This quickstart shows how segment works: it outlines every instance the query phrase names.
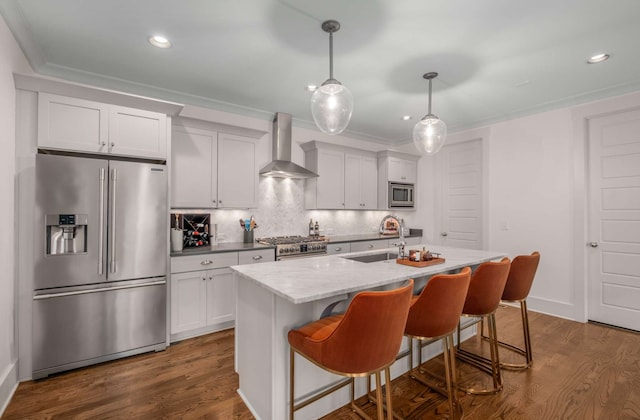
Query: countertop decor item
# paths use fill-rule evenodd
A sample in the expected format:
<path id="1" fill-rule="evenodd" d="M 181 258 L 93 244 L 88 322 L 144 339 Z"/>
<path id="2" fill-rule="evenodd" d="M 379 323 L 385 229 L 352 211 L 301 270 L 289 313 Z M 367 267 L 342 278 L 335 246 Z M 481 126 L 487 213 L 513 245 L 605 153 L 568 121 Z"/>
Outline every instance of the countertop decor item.
<path id="1" fill-rule="evenodd" d="M 432 258 L 431 260 L 423 261 L 414 261 L 409 258 L 405 257 L 396 259 L 396 263 L 399 264 L 416 267 L 425 267 L 445 263 L 445 258 Z"/>
<path id="2" fill-rule="evenodd" d="M 437 153 L 442 147 L 446 139 L 447 128 L 444 122 L 431 112 L 432 80 L 439 75 L 435 72 L 428 72 L 422 76 L 429 81 L 428 112 L 414 127 L 413 132 L 413 141 L 417 149 L 423 154 L 431 155 Z"/>
<path id="3" fill-rule="evenodd" d="M 342 133 L 346 128 L 349 123 L 353 110 L 353 97 L 349 89 L 333 78 L 333 33 L 340 29 L 340 23 L 335 20 L 326 20 L 321 26 L 324 31 L 329 33 L 330 49 L 330 77 L 320 87 L 316 89 L 311 98 L 311 110 L 313 118 L 318 128 L 324 133 L 331 135 L 336 135 Z"/>

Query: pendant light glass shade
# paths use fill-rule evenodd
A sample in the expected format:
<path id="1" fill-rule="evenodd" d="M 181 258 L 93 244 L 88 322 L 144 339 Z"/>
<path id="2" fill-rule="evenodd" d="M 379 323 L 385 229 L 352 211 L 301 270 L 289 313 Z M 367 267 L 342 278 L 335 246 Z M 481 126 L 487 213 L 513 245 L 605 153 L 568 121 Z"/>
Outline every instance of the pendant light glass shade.
<path id="1" fill-rule="evenodd" d="M 317 126 L 322 132 L 332 135 L 338 134 L 344 131 L 349 123 L 353 108 L 353 97 L 349 89 L 333 79 L 331 83 L 327 83 L 328 81 L 315 91 L 311 99 L 311 111 L 315 122 Z"/>
<path id="2" fill-rule="evenodd" d="M 434 115 L 427 115 L 413 127 L 413 140 L 415 145 L 421 154 L 436 154 L 442 147 L 446 141 L 447 128 L 444 122 Z"/>
<path id="3" fill-rule="evenodd" d="M 431 113 L 431 107 L 432 79 L 436 77 L 438 73 L 426 73 L 423 77 L 429 80 L 429 101 L 428 114 L 414 126 L 413 133 L 413 140 L 416 147 L 421 154 L 431 155 L 440 151 L 446 140 L 447 130 L 446 124 L 436 116 Z"/>
<path id="4" fill-rule="evenodd" d="M 319 129 L 323 132 L 330 135 L 336 135 L 342 133 L 348 125 L 353 111 L 353 97 L 349 89 L 333 78 L 333 33 L 340 29 L 340 25 L 338 21 L 330 20 L 322 23 L 322 29 L 330 34 L 330 77 L 313 94 L 311 100 L 311 110 L 314 121 Z"/>

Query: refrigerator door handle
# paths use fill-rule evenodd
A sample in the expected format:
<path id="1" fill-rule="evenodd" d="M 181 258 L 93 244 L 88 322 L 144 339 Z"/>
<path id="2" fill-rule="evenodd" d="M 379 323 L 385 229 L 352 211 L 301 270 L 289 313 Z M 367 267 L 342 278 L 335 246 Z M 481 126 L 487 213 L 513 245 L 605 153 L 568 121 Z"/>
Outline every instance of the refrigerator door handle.
<path id="1" fill-rule="evenodd" d="M 113 168 L 111 171 L 111 179 L 110 186 L 111 184 L 110 206 L 110 216 L 111 214 L 110 231 L 109 240 L 110 244 L 108 252 L 110 257 L 109 269 L 111 273 L 116 273 L 116 255 L 115 251 L 116 237 L 116 196 L 117 174 L 117 169 Z"/>
<path id="2" fill-rule="evenodd" d="M 105 184 L 105 168 L 100 168 L 99 176 L 100 180 L 100 189 L 99 196 L 100 194 L 99 215 L 99 236 L 98 253 L 99 257 L 98 264 L 98 274 L 102 276 L 104 268 L 103 266 L 104 258 L 104 210 L 105 202 L 104 204 Z"/>
<path id="3" fill-rule="evenodd" d="M 151 286 L 166 284 L 166 280 L 159 280 L 151 282 L 128 285 L 118 286 L 76 291 L 69 292 L 55 293 L 36 295 L 32 298 L 35 300 L 40 300 L 70 296 L 111 291 Z"/>

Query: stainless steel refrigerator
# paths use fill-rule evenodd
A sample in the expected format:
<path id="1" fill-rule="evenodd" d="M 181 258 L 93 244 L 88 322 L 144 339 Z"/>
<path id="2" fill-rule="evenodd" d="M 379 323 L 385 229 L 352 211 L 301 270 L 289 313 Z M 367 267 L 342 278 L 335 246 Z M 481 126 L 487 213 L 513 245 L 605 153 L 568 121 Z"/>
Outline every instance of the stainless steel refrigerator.
<path id="1" fill-rule="evenodd" d="M 84 157 L 38 154 L 36 158 L 36 231 L 33 310 L 33 378 L 40 378 L 53 373 L 148 351 L 165 349 L 166 340 L 166 287 L 168 243 L 167 169 L 164 165 L 140 162 L 97 159 Z"/>

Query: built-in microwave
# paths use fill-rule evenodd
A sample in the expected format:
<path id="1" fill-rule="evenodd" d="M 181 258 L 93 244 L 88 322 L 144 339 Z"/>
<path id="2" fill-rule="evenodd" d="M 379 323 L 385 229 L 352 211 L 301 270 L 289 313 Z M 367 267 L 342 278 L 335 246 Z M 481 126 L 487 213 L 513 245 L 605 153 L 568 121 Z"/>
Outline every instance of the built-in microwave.
<path id="1" fill-rule="evenodd" d="M 388 193 L 389 203 L 389 208 L 414 208 L 414 184 L 409 184 L 393 182 L 389 182 L 389 189 Z"/>

